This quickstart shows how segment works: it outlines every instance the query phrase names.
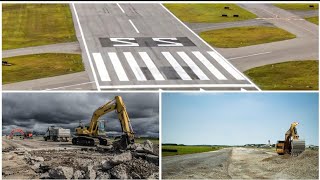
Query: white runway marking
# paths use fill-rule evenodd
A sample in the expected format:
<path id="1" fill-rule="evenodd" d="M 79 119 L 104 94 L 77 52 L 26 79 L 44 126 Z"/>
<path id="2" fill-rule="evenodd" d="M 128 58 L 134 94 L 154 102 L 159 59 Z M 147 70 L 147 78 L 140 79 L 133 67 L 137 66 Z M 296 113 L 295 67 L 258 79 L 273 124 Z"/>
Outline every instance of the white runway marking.
<path id="1" fill-rule="evenodd" d="M 138 81 L 145 81 L 147 80 L 140 68 L 136 61 L 131 52 L 123 52 L 125 57 L 126 57 L 127 61 L 129 64 L 132 70 Z"/>
<path id="2" fill-rule="evenodd" d="M 122 65 L 121 64 L 121 63 L 116 53 L 114 52 L 109 52 L 108 55 L 111 61 L 111 63 L 112 63 L 118 77 L 120 81 L 129 81 L 129 80 Z"/>
<path id="3" fill-rule="evenodd" d="M 137 33 L 140 33 L 136 27 L 130 19 L 129 20 L 130 24 L 131 24 Z"/>
<path id="4" fill-rule="evenodd" d="M 114 85 L 106 86 L 99 86 L 103 89 L 127 89 L 134 88 L 138 89 L 151 88 L 159 89 L 168 88 L 232 88 L 251 87 L 255 87 L 254 85 L 250 84 L 191 84 L 169 85 L 159 85 L 155 84 L 153 85 L 118 85 L 112 86 Z"/>
<path id="5" fill-rule="evenodd" d="M 165 80 L 164 78 L 159 71 L 149 56 L 146 52 L 139 52 L 139 54 L 146 65 L 152 74 L 156 81 L 157 80 Z"/>
<path id="6" fill-rule="evenodd" d="M 268 54 L 272 52 L 263 52 L 261 53 L 251 54 L 249 55 L 236 57 L 230 58 L 228 58 L 228 60 L 239 59 L 249 57 L 260 55 Z"/>
<path id="7" fill-rule="evenodd" d="M 209 80 L 209 79 L 201 70 L 192 60 L 185 52 L 177 52 L 177 53 L 185 62 L 192 70 L 199 78 L 201 80 Z"/>
<path id="8" fill-rule="evenodd" d="M 209 60 L 198 51 L 193 51 L 192 53 L 196 56 L 203 65 L 206 66 L 211 73 L 220 80 L 227 80 L 227 78 L 216 68 L 211 64 Z"/>
<path id="9" fill-rule="evenodd" d="M 71 87 L 83 85 L 95 83 L 95 81 L 90 81 L 92 82 L 88 82 L 76 84 L 65 86 L 63 86 L 55 88 L 45 89 L 45 91 L 54 90 L 66 88 Z M 80 87 L 79 89 L 81 89 Z"/>
<path id="10" fill-rule="evenodd" d="M 92 53 L 93 57 L 95 61 L 98 72 L 100 76 L 100 80 L 103 81 L 110 81 L 110 78 L 108 73 L 104 62 L 102 57 L 100 53 Z"/>
<path id="11" fill-rule="evenodd" d="M 212 51 L 208 51 L 208 55 L 209 54 L 227 71 L 235 78 L 238 80 L 245 80 L 245 78 L 233 68 L 228 64 L 227 64 L 225 59 L 222 58 L 222 56 L 220 56 L 214 52 Z"/>
<path id="12" fill-rule="evenodd" d="M 122 13 L 126 13 L 125 12 L 122 8 L 118 2 L 117 5 L 120 9 L 122 12 Z"/>
<path id="13" fill-rule="evenodd" d="M 170 53 L 171 52 L 162 52 L 162 53 L 164 56 L 175 70 L 183 80 L 193 80 L 190 77 L 185 71 L 179 64 L 175 59 Z"/>

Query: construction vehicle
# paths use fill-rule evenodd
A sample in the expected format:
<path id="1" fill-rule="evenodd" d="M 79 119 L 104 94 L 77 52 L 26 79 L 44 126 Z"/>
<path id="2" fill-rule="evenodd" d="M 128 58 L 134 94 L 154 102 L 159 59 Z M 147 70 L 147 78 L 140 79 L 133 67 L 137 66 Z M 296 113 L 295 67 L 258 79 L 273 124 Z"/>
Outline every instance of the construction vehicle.
<path id="1" fill-rule="evenodd" d="M 288 131 L 285 134 L 285 140 L 283 141 L 278 141 L 276 145 L 276 152 L 280 155 L 289 154 L 293 156 L 297 156 L 302 153 L 305 149 L 305 142 L 304 140 L 300 140 L 299 137 L 296 126 L 300 123 L 296 122 L 293 122 L 290 127 Z"/>
<path id="2" fill-rule="evenodd" d="M 90 146 L 94 146 L 98 144 L 103 145 L 110 145 L 109 141 L 106 136 L 106 134 L 99 134 L 99 118 L 107 113 L 114 111 L 116 112 L 121 125 L 122 133 L 121 137 L 113 143 L 113 146 L 117 146 L 117 148 L 121 149 L 125 149 L 129 144 L 134 143 L 134 134 L 126 108 L 121 96 L 115 96 L 115 98 L 104 105 L 95 110 L 92 116 L 89 126 L 84 126 L 80 125 L 76 130 L 75 136 L 72 140 L 72 144 L 77 145 Z"/>
<path id="3" fill-rule="evenodd" d="M 68 142 L 70 137 L 71 137 L 71 134 L 70 129 L 66 129 L 58 127 L 52 126 L 50 127 L 48 127 L 46 134 L 44 136 L 44 140 L 47 141 L 49 140 L 56 141 Z"/>
<path id="4" fill-rule="evenodd" d="M 22 129 L 18 128 L 15 128 L 17 129 L 12 129 L 12 130 L 9 136 L 9 139 L 13 139 L 14 134 L 16 133 L 20 133 L 20 135 L 23 135 L 19 137 L 21 138 L 26 139 L 32 139 L 33 137 L 33 135 L 31 131 L 26 131 L 25 133 Z"/>

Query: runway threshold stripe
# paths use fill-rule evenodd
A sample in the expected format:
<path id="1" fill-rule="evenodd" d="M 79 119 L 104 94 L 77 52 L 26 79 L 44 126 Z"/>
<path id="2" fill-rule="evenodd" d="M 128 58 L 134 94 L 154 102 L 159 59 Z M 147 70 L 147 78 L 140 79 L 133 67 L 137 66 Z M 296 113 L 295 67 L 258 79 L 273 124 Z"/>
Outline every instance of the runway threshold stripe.
<path id="1" fill-rule="evenodd" d="M 224 59 L 220 56 L 214 52 L 212 51 L 211 51 L 206 52 L 212 57 L 227 71 L 236 79 L 239 80 L 246 80 L 243 76 L 227 63 L 225 59 Z"/>
<path id="2" fill-rule="evenodd" d="M 139 54 L 149 70 L 153 76 L 155 80 L 165 80 L 164 78 L 155 65 L 149 56 L 146 52 L 139 52 Z"/>
<path id="3" fill-rule="evenodd" d="M 201 80 L 209 80 L 209 79 L 201 70 L 192 60 L 185 52 L 177 52 L 177 53 L 184 61 L 191 69 L 199 78 Z"/>
<path id="4" fill-rule="evenodd" d="M 217 79 L 222 80 L 227 80 L 227 79 L 218 69 L 213 66 L 210 62 L 201 52 L 197 51 L 193 51 L 192 53 L 196 56 L 201 63 L 208 68 L 208 69 Z"/>
<path id="5" fill-rule="evenodd" d="M 109 52 L 108 55 L 115 70 L 118 77 L 120 81 L 129 81 L 129 80 L 122 65 L 121 64 L 121 63 L 116 53 L 114 52 Z"/>
<path id="6" fill-rule="evenodd" d="M 104 62 L 102 57 L 100 53 L 92 53 L 94 60 L 96 64 L 97 69 L 100 76 L 100 80 L 103 81 L 111 81 Z"/>
<path id="7" fill-rule="evenodd" d="M 171 54 L 170 52 L 162 52 L 162 53 L 167 60 L 175 70 L 181 78 L 181 79 L 186 80 L 193 80 L 190 77 L 185 71 L 179 64 Z"/>
<path id="8" fill-rule="evenodd" d="M 132 70 L 138 81 L 145 81 L 147 80 L 140 68 L 136 61 L 131 52 L 123 52 L 124 55 L 128 63 Z"/>

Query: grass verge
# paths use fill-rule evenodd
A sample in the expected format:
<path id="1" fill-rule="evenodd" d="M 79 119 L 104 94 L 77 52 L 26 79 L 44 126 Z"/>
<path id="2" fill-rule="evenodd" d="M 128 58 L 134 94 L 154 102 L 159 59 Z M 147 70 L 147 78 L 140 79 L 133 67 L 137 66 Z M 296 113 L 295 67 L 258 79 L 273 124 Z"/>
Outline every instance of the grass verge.
<path id="1" fill-rule="evenodd" d="M 84 67 L 82 61 L 81 55 L 75 54 L 53 54 L 50 53 L 46 54 L 41 54 L 20 56 L 7 58 L 4 58 L 3 61 L 8 61 L 13 66 L 2 66 L 2 75 L 3 79 L 2 80 L 3 84 L 5 84 L 24 81 L 61 75 L 84 71 Z"/>
<path id="2" fill-rule="evenodd" d="M 178 155 L 189 154 L 205 152 L 213 151 L 218 150 L 223 148 L 220 146 L 194 146 L 176 145 L 162 145 L 162 156 L 171 156 Z M 167 152 L 164 150 L 177 150 L 177 152 Z"/>
<path id="3" fill-rule="evenodd" d="M 68 42 L 76 41 L 77 39 L 75 33 L 71 12 L 68 4 L 2 4 L 2 34 L 3 50 L 20 48 L 34 46 Z"/>
<path id="4" fill-rule="evenodd" d="M 306 20 L 312 23 L 319 25 L 319 17 L 317 16 L 315 17 L 304 18 L 306 19 Z"/>
<path id="5" fill-rule="evenodd" d="M 295 38 L 296 36 L 282 29 L 275 27 L 253 26 L 248 26 L 246 27 L 238 27 L 222 29 L 206 31 L 200 33 L 200 37 L 202 38 L 212 46 L 216 47 L 225 48 L 234 48 L 247 46 L 266 43 L 284 40 Z"/>
<path id="6" fill-rule="evenodd" d="M 164 6 L 170 10 L 174 15 L 184 22 L 193 23 L 209 23 L 230 22 L 235 21 L 246 20 L 256 18 L 256 15 L 250 12 L 245 10 L 238 6 L 234 4 L 206 4 L 208 3 L 202 4 L 183 4 L 181 3 L 177 4 L 173 4 L 169 3 L 171 4 L 164 4 Z M 228 15 L 228 17 L 222 17 L 222 13 Z M 230 9 L 224 9 L 227 5 Z M 239 15 L 239 17 L 233 17 L 233 15 Z"/>
<path id="7" fill-rule="evenodd" d="M 318 60 L 309 60 L 307 61 L 293 61 L 267 65 L 250 69 L 244 72 L 249 78 L 263 90 L 318 90 L 318 81 L 319 75 Z"/>
<path id="8" fill-rule="evenodd" d="M 316 3 L 302 3 L 304 4 L 300 3 L 276 3 L 278 4 L 273 4 L 273 5 L 278 7 L 282 9 L 289 10 L 313 10 L 318 9 L 318 4 Z M 315 7 L 310 7 L 308 6 L 312 5 Z"/>

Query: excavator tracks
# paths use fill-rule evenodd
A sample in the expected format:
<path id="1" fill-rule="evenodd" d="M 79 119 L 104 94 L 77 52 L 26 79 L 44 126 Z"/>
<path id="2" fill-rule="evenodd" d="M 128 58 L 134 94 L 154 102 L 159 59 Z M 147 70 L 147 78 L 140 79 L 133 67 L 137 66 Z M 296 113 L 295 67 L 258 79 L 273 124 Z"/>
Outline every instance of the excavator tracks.
<path id="1" fill-rule="evenodd" d="M 72 143 L 73 145 L 88 146 L 95 146 L 95 140 L 93 138 L 87 137 L 75 137 L 72 139 Z"/>
<path id="2" fill-rule="evenodd" d="M 293 156 L 297 156 L 303 152 L 305 151 L 305 141 L 303 140 L 292 140 L 291 145 L 291 155 Z"/>

